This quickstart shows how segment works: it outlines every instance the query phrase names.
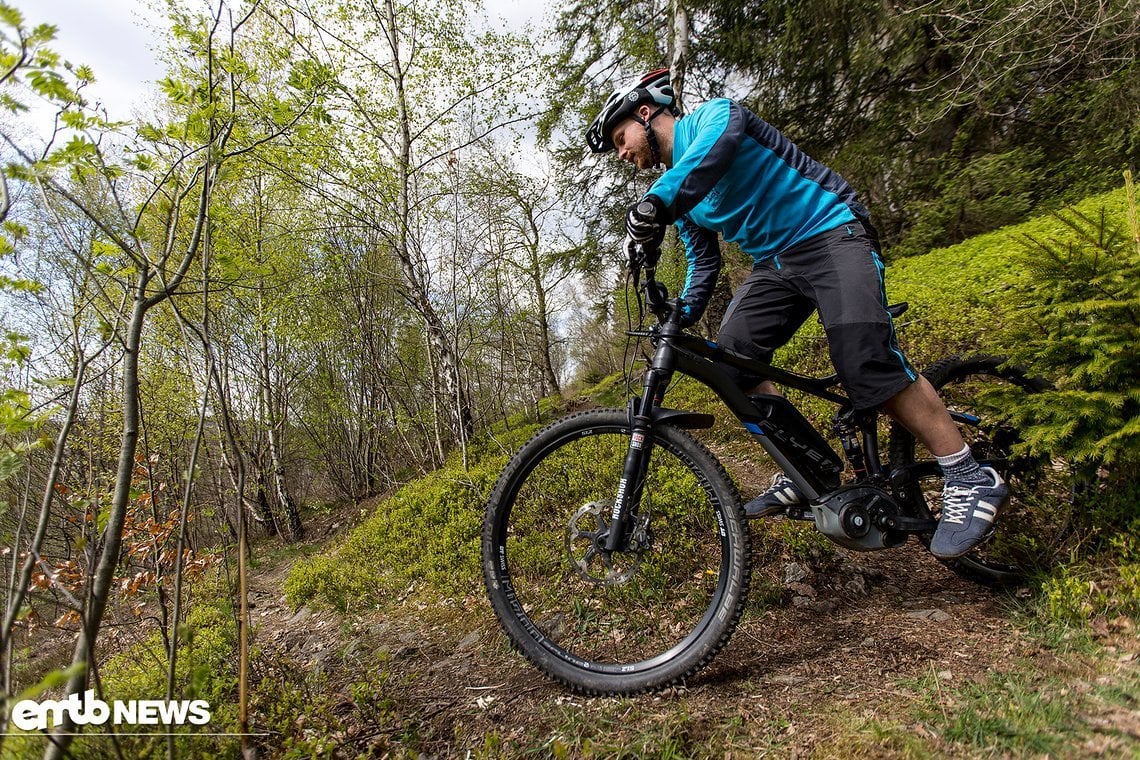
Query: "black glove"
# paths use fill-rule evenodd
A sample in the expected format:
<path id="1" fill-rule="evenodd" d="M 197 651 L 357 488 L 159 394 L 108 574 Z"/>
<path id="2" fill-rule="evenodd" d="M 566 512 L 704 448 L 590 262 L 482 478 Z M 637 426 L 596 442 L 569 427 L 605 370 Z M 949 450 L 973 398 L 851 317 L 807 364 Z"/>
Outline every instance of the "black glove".
<path id="1" fill-rule="evenodd" d="M 691 327 L 699 321 L 701 314 L 695 313 L 693 307 L 687 303 L 682 299 L 678 299 L 678 305 L 680 312 L 679 324 L 683 329 Z"/>
<path id="2" fill-rule="evenodd" d="M 631 241 L 641 244 L 644 249 L 655 250 L 659 248 L 665 234 L 666 227 L 669 222 L 667 212 L 663 202 L 656 195 L 649 195 L 640 201 L 630 206 L 626 215 L 626 229 Z"/>

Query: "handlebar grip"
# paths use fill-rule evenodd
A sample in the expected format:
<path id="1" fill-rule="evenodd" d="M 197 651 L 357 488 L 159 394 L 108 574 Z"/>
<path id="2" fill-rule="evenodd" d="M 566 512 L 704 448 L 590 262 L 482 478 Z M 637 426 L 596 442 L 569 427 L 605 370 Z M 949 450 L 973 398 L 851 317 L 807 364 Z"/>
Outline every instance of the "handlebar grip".
<path id="1" fill-rule="evenodd" d="M 644 201 L 637 206 L 636 210 L 638 214 L 648 218 L 654 218 L 656 214 L 656 208 L 652 202 Z"/>

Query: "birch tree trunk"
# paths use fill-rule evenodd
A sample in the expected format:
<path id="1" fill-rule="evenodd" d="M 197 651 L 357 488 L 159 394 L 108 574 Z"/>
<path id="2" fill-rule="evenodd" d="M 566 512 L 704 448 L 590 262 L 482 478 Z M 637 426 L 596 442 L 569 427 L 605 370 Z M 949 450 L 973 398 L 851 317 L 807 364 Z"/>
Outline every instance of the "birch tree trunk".
<path id="1" fill-rule="evenodd" d="M 689 13 L 684 4 L 684 0 L 672 0 L 672 12 L 673 18 L 672 31 L 670 39 L 670 80 L 675 94 L 677 107 L 683 109 L 683 95 L 691 44 Z"/>
<path id="2" fill-rule="evenodd" d="M 397 161 L 398 187 L 396 231 L 394 251 L 406 281 L 409 301 L 424 322 L 430 347 L 442 366 L 435 376 L 442 381 L 444 390 L 457 414 L 452 433 L 468 440 L 473 433 L 473 416 L 458 357 L 450 344 L 445 326 L 431 301 L 426 279 L 416 265 L 410 240 L 412 157 L 413 148 L 412 127 L 407 94 L 405 63 L 402 58 L 396 5 L 394 0 L 385 0 L 383 24 L 392 58 L 392 77 L 395 89 L 399 137 Z"/>
<path id="3" fill-rule="evenodd" d="M 303 528 L 298 508 L 289 491 L 285 477 L 286 471 L 280 453 L 279 437 L 280 429 L 284 422 L 284 413 L 276 408 L 276 401 L 272 392 L 272 378 L 270 360 L 268 326 L 265 321 L 263 283 L 259 282 L 258 300 L 260 315 L 260 388 L 266 416 L 266 428 L 268 448 L 270 460 L 270 470 L 275 496 L 284 513 L 289 541 L 300 541 L 303 537 Z"/>

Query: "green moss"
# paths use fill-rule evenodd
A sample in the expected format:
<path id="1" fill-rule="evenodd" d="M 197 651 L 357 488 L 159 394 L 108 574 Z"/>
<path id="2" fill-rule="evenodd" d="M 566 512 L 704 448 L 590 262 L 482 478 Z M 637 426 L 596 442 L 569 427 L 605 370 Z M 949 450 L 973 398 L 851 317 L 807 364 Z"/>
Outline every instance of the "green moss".
<path id="1" fill-rule="evenodd" d="M 301 561 L 291 571 L 284 585 L 287 601 L 295 607 L 312 602 L 324 603 L 340 611 L 374 608 L 414 584 L 421 591 L 442 596 L 466 595 L 475 592 L 480 575 L 479 562 L 481 524 L 489 495 L 510 454 L 537 430 L 534 424 L 503 431 L 470 447 L 466 471 L 455 456 L 445 468 L 406 485 L 379 505 L 373 515 L 350 533 L 344 544 L 327 553 Z"/>
<path id="2" fill-rule="evenodd" d="M 1049 239 L 1064 244 L 1075 241 L 1074 231 L 1054 215 L 1045 215 L 1024 223 L 974 237 L 959 244 L 895 262 L 888 266 L 886 276 L 889 298 L 893 301 L 908 301 L 911 309 L 898 321 L 900 340 L 911 361 L 920 367 L 948 354 L 975 351 L 1001 353 L 1006 349 L 1005 328 L 1016 317 L 1014 293 L 1028 284 L 1030 273 L 1024 264 L 1028 239 Z M 1102 212 L 1123 224 L 1126 216 L 1126 198 L 1124 189 L 1087 198 L 1073 207 L 1077 212 L 1097 218 Z"/>

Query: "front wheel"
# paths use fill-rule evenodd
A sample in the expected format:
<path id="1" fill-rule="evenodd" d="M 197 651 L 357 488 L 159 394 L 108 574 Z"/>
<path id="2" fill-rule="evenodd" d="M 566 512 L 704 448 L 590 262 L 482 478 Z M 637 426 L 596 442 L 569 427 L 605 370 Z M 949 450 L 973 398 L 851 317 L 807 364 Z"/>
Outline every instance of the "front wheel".
<path id="1" fill-rule="evenodd" d="M 514 456 L 496 483 L 485 517 L 482 540 L 483 569 L 490 602 L 510 640 L 541 672 L 578 691 L 591 694 L 630 694 L 675 684 L 705 665 L 726 644 L 741 616 L 749 582 L 750 544 L 735 486 L 709 451 L 686 431 L 667 424 L 657 425 L 642 444 L 651 448 L 643 487 L 632 492 L 639 495 L 621 551 L 605 552 L 605 540 L 632 431 L 625 410 L 595 410 L 570 416 L 541 431 Z"/>
<path id="2" fill-rule="evenodd" d="M 1002 357 L 987 356 L 946 358 L 923 371 L 958 421 L 959 428 L 977 460 L 991 463 L 1010 486 L 1010 503 L 999 512 L 992 536 L 963 557 L 946 562 L 955 572 L 974 581 L 1001 586 L 1019 583 L 1032 571 L 1048 567 L 1060 553 L 1069 529 L 1073 506 L 1066 462 L 1020 454 L 1021 433 L 1009 423 L 1007 411 L 1020 395 L 1036 393 L 1047 387 L 1040 379 L 1028 376 L 1021 368 L 1008 365 Z M 923 462 L 932 463 L 933 457 L 899 423 L 892 423 L 890 442 L 891 468 L 909 468 L 920 476 L 901 488 L 901 496 L 919 518 L 937 518 L 941 499 L 942 477 L 936 466 L 921 467 Z M 932 534 L 920 534 L 923 543 L 929 545 Z"/>

